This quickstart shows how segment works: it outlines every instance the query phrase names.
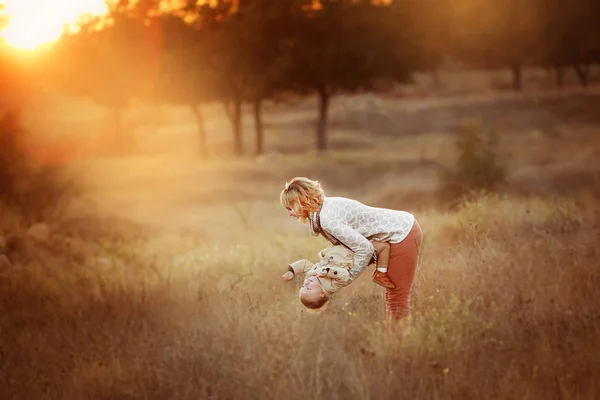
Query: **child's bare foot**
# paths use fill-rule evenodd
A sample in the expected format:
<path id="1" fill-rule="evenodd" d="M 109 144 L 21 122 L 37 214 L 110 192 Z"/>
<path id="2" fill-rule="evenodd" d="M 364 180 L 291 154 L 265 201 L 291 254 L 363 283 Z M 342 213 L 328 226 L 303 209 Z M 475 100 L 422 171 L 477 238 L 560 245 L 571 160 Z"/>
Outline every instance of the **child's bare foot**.
<path id="1" fill-rule="evenodd" d="M 389 277 L 386 273 L 375 270 L 374 274 L 373 275 L 373 282 L 374 282 L 386 288 L 391 288 L 391 289 L 395 288 L 395 286 L 392 282 Z"/>

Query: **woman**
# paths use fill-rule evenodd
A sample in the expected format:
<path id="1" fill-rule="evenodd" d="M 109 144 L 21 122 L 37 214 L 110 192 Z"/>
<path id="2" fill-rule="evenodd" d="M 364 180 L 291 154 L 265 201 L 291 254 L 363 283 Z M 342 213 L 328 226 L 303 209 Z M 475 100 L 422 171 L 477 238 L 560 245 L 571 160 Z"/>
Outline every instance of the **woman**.
<path id="1" fill-rule="evenodd" d="M 354 260 L 350 272 L 350 278 L 347 284 L 352 283 L 368 266 L 375 250 L 370 240 L 389 243 L 391 247 L 387 273 L 395 288 L 386 288 L 385 300 L 389 318 L 398 320 L 408 315 L 411 290 L 415 276 L 423 238 L 422 230 L 412 214 L 402 211 L 371 207 L 355 200 L 341 197 L 327 197 L 318 182 L 304 177 L 296 177 L 286 184 L 280 195 L 281 204 L 288 210 L 288 214 L 304 223 L 308 222 L 310 233 L 314 236 L 321 235 L 333 244 L 343 244 L 354 252 Z M 321 307 L 326 305 L 328 298 L 324 297 Z"/>

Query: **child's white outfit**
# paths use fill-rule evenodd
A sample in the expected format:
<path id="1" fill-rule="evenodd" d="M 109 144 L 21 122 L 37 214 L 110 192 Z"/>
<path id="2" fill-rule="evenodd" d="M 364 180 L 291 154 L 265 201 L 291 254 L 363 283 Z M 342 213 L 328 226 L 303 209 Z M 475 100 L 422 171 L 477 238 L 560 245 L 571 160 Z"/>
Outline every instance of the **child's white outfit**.
<path id="1" fill-rule="evenodd" d="M 340 288 L 348 285 L 351 281 L 350 271 L 354 262 L 354 252 L 342 244 L 327 247 L 319 252 L 319 261 L 313 264 L 311 261 L 305 259 L 299 260 L 289 265 L 289 270 L 296 275 L 300 273 L 305 273 L 305 278 L 318 275 L 319 273 L 326 272 L 326 276 L 319 278 L 323 290 L 330 296 L 337 292 Z M 375 251 L 369 263 L 377 262 L 377 269 L 383 269 L 387 270 L 387 266 L 389 259 L 389 252 L 390 244 L 383 242 L 378 242 L 372 241 Z"/>

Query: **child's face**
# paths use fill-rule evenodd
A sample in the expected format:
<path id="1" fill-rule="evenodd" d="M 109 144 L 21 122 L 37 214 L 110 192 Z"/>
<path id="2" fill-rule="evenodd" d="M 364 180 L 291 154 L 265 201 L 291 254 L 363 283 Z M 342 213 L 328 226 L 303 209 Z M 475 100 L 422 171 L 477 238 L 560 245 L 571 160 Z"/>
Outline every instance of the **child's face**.
<path id="1" fill-rule="evenodd" d="M 321 298 L 326 296 L 326 294 L 322 288 L 321 283 L 317 276 L 312 276 L 305 279 L 302 286 L 300 290 L 300 297 L 306 300 L 313 301 L 317 301 Z"/>

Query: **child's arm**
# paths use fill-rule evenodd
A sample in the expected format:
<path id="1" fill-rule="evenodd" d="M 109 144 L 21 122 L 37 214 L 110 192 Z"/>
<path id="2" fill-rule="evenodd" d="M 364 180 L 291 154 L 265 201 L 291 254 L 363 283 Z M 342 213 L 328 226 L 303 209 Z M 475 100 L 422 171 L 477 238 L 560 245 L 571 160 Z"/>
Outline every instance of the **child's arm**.
<path id="1" fill-rule="evenodd" d="M 377 256 L 377 261 L 376 268 L 387 268 L 388 266 L 390 255 L 390 248 L 391 248 L 390 244 L 386 242 L 382 242 L 372 241 L 372 245 L 373 244 L 376 250 Z"/>
<path id="2" fill-rule="evenodd" d="M 306 259 L 302 259 L 288 265 L 288 270 L 282 277 L 286 282 L 292 280 L 297 274 L 304 273 L 308 272 L 312 268 L 314 264 Z"/>

